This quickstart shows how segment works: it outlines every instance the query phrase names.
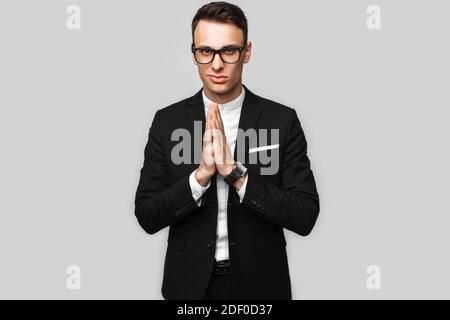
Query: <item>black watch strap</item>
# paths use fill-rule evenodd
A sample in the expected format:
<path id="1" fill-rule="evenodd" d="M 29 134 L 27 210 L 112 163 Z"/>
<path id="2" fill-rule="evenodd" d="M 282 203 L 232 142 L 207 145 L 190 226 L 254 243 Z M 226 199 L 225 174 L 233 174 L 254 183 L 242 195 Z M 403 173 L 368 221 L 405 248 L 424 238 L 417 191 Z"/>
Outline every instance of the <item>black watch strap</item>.
<path id="1" fill-rule="evenodd" d="M 224 180 L 228 185 L 233 186 L 236 181 L 247 174 L 247 170 L 246 169 L 241 163 L 237 162 L 235 162 L 235 164 L 234 168 L 230 174 L 224 178 Z"/>

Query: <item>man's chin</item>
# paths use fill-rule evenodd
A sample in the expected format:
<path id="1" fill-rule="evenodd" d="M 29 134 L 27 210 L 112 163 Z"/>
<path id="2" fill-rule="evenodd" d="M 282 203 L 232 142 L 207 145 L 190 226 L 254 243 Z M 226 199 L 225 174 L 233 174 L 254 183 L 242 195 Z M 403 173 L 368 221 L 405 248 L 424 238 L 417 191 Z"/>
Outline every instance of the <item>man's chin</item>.
<path id="1" fill-rule="evenodd" d="M 229 84 L 223 83 L 225 84 L 220 84 L 208 83 L 207 86 L 208 90 L 216 94 L 223 94 L 228 92 L 232 90 L 232 89 Z"/>

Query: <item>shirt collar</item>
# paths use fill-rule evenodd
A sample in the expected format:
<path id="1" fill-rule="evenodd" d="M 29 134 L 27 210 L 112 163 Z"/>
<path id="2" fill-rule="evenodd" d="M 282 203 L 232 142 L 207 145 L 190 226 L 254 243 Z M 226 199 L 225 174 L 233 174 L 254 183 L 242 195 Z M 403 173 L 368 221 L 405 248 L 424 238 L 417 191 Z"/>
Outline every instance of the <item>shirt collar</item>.
<path id="1" fill-rule="evenodd" d="M 242 107 L 243 102 L 245 97 L 245 90 L 242 86 L 242 90 L 239 96 L 232 100 L 224 104 L 218 104 L 219 109 L 221 113 L 224 113 L 232 111 Z M 202 92 L 203 100 L 206 112 L 207 111 L 208 111 L 210 103 L 216 103 L 212 101 L 205 95 L 203 88 Z"/>

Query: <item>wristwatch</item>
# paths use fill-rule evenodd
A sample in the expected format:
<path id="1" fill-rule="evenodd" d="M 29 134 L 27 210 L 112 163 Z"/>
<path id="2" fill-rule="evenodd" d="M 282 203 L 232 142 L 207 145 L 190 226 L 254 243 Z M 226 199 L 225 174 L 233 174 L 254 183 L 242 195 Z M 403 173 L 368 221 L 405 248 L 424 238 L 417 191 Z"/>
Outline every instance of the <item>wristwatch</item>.
<path id="1" fill-rule="evenodd" d="M 234 186 L 234 184 L 239 178 L 244 177 L 247 175 L 247 169 L 243 164 L 238 161 L 235 161 L 234 165 L 234 169 L 232 170 L 230 174 L 225 177 L 224 180 L 228 185 L 233 186 Z"/>

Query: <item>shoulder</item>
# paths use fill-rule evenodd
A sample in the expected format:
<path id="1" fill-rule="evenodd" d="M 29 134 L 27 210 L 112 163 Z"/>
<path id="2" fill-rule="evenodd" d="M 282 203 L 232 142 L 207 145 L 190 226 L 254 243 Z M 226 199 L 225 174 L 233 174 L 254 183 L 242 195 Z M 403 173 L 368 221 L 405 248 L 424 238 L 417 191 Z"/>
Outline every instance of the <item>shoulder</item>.
<path id="1" fill-rule="evenodd" d="M 254 98 L 257 103 L 261 108 L 261 110 L 266 116 L 273 117 L 276 119 L 291 120 L 296 117 L 297 117 L 296 110 L 293 108 L 284 104 L 278 102 L 271 99 L 265 98 L 261 96 L 256 94 L 252 94 Z"/>
<path id="2" fill-rule="evenodd" d="M 187 106 L 189 102 L 192 97 L 189 97 L 173 103 L 167 106 L 161 108 L 157 110 L 157 114 L 158 114 L 160 118 L 170 118 L 178 115 L 185 112 L 186 104 Z"/>

